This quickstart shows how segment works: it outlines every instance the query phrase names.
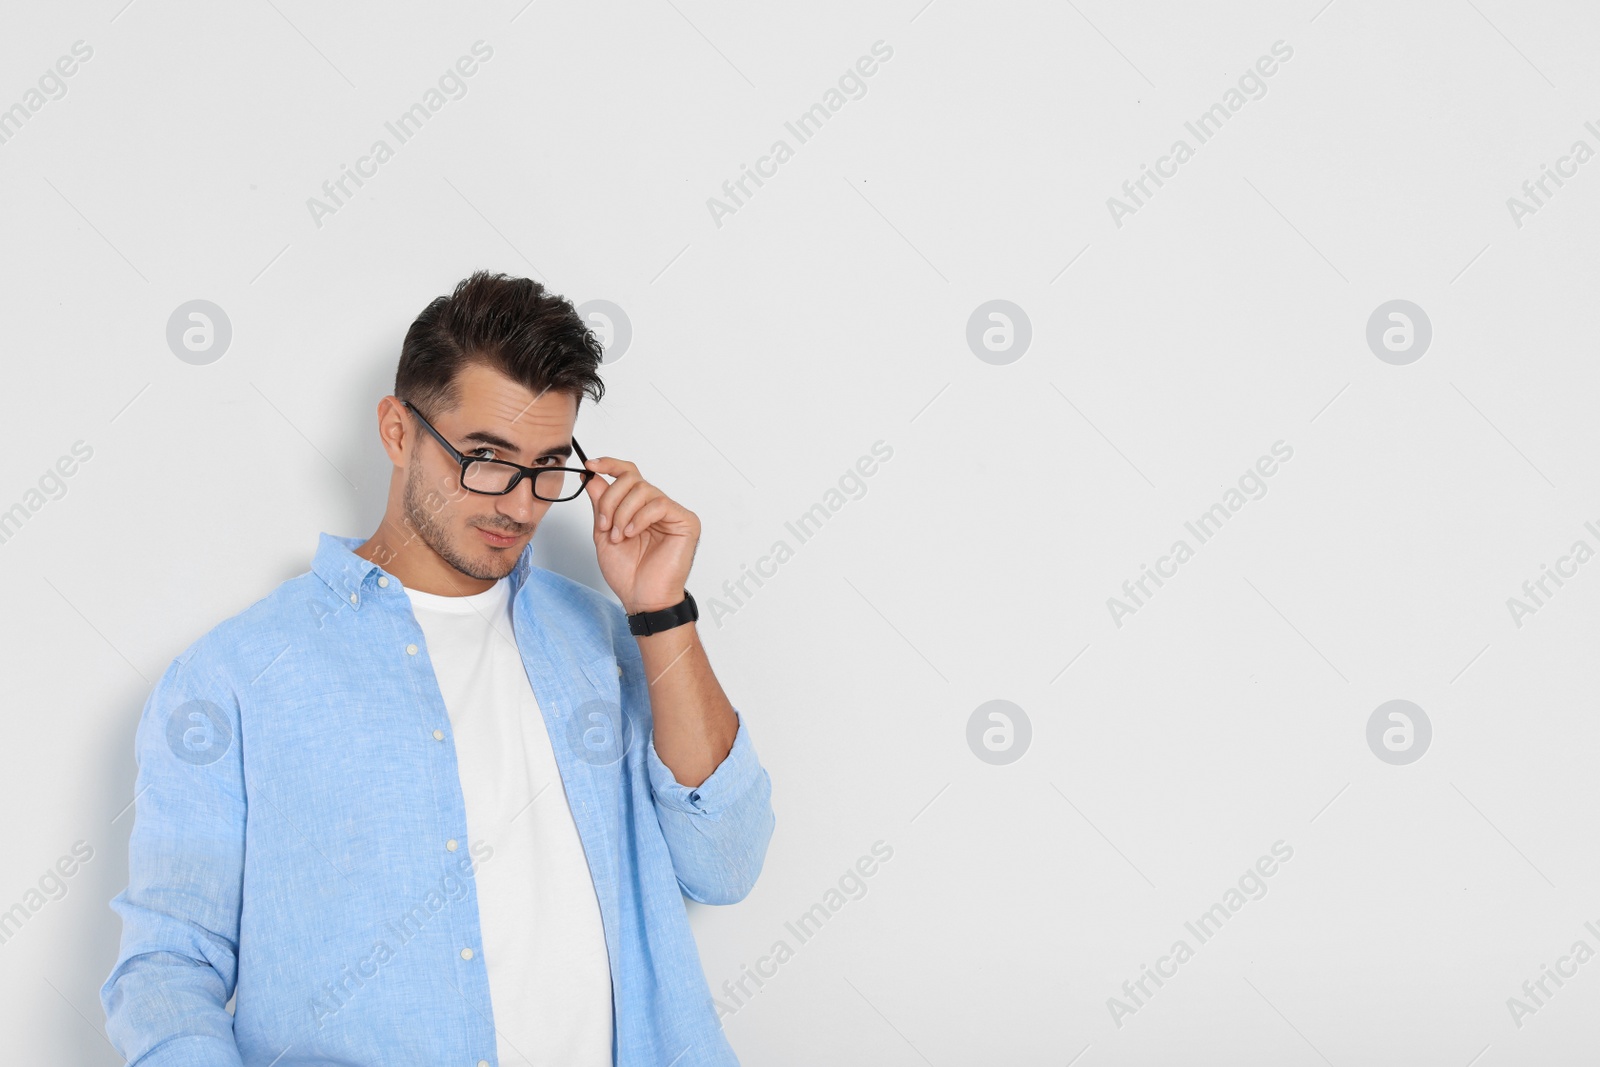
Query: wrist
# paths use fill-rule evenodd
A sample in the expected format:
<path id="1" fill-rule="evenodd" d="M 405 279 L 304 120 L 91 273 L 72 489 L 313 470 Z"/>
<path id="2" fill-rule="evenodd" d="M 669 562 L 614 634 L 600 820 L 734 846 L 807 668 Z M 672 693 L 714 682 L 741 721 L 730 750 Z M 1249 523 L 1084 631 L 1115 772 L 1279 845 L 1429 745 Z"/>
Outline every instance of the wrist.
<path id="1" fill-rule="evenodd" d="M 637 637 L 646 637 L 693 623 L 700 613 L 692 596 L 685 589 L 680 599 L 675 602 L 658 607 L 648 607 L 638 611 L 628 610 L 628 620 L 630 632 Z"/>
<path id="2" fill-rule="evenodd" d="M 633 603 L 623 602 L 625 612 L 630 615 L 653 611 L 662 610 L 673 607 L 682 602 L 685 597 L 685 592 L 681 589 L 675 596 L 671 596 L 665 599 L 651 599 Z"/>
<path id="3" fill-rule="evenodd" d="M 649 633 L 632 632 L 632 638 L 641 649 L 657 648 L 670 648 L 675 651 L 687 644 L 697 643 L 697 625 L 695 621 L 681 622 Z"/>

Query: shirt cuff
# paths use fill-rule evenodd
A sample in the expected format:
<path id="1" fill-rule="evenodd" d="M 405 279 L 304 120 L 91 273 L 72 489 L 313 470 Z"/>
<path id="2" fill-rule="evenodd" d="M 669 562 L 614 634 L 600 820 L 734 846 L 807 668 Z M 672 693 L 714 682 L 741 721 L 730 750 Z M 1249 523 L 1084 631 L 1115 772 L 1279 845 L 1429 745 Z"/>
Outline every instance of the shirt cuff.
<path id="1" fill-rule="evenodd" d="M 729 752 L 711 774 L 699 786 L 689 787 L 679 783 L 657 753 L 652 729 L 647 752 L 648 773 L 657 804 L 672 810 L 714 817 L 744 796 L 761 776 L 761 767 L 741 713 L 734 708 L 739 723 L 735 738 Z"/>

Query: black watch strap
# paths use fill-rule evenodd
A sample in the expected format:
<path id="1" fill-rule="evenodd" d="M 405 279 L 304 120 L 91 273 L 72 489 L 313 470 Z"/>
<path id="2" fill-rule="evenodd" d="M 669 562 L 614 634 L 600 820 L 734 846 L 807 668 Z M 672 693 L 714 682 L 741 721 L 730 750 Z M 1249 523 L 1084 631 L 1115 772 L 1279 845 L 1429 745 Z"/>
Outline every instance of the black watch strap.
<path id="1" fill-rule="evenodd" d="M 698 608 L 691 594 L 685 589 L 684 601 L 671 607 L 654 611 L 634 613 L 627 616 L 631 633 L 636 636 L 648 636 L 698 619 L 699 615 Z"/>

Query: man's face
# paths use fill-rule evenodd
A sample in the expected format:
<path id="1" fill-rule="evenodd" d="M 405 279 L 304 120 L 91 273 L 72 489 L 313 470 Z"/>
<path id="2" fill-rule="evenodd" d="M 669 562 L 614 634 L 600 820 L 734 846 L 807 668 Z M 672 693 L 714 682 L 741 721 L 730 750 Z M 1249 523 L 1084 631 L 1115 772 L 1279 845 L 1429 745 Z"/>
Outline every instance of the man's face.
<path id="1" fill-rule="evenodd" d="M 405 517 L 417 536 L 448 564 L 475 580 L 496 580 L 508 575 L 552 502 L 533 497 L 531 479 L 524 477 L 509 494 L 484 496 L 461 488 L 460 466 L 407 410 L 406 417 L 415 431 L 407 450 L 404 500 Z M 464 455 L 515 462 L 530 467 L 580 466 L 570 451 L 578 399 L 570 393 L 537 393 L 486 367 L 472 365 L 457 374 L 461 400 L 454 410 L 424 413 L 437 431 Z"/>

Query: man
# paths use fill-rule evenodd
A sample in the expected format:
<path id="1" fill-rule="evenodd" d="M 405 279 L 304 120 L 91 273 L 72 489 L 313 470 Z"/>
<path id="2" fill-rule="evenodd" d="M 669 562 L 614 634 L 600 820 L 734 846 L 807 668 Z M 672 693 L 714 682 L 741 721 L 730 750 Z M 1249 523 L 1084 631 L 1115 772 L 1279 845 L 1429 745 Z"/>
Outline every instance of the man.
<path id="1" fill-rule="evenodd" d="M 369 539 L 322 534 L 310 569 L 200 638 L 173 661 L 148 698 L 136 734 L 138 769 L 129 885 L 110 902 L 124 923 L 119 959 L 100 991 L 111 1042 L 137 1067 L 383 1065 L 692 1067 L 738 1063 L 720 1029 L 681 898 L 724 905 L 746 897 L 759 874 L 774 825 L 768 775 L 706 659 L 685 585 L 701 526 L 696 515 L 645 480 L 631 461 L 585 455 L 572 435 L 580 400 L 600 398 L 599 345 L 569 303 L 532 281 L 478 272 L 429 305 L 406 333 L 393 393 L 378 404 L 379 436 L 394 466 L 383 523 Z M 587 495 L 600 572 L 621 603 L 531 563 L 531 538 L 550 506 Z"/>

